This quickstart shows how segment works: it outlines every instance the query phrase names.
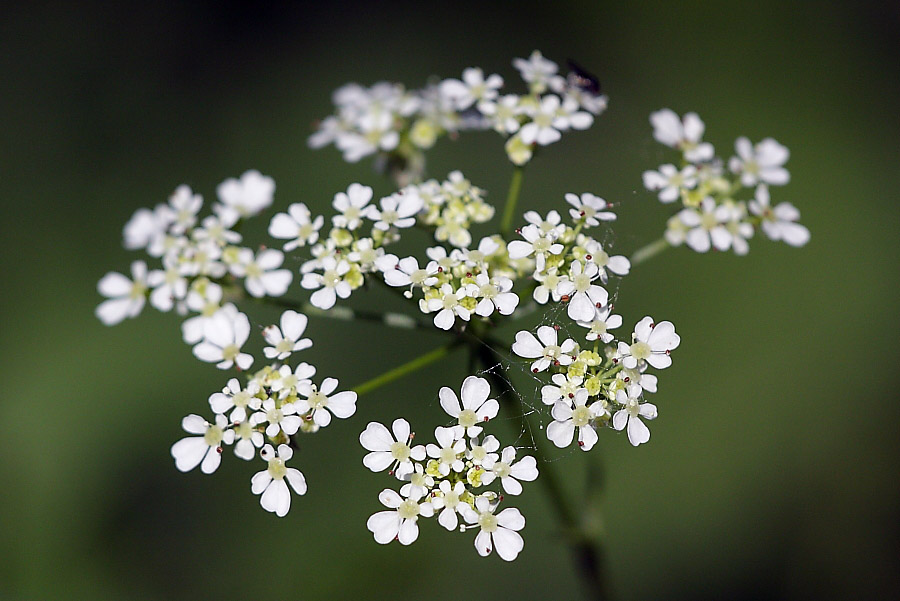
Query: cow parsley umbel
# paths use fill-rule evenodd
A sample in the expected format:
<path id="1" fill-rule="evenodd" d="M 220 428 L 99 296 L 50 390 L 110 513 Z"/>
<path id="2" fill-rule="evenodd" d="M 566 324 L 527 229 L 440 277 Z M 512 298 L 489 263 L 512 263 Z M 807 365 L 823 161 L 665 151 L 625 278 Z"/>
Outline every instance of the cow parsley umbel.
<path id="1" fill-rule="evenodd" d="M 647 316 L 628 329 L 613 302 L 617 289 L 636 266 L 670 246 L 747 253 L 755 232 L 800 247 L 810 239 L 795 207 L 787 202 L 772 204 L 771 189 L 788 183 L 787 149 L 770 137 L 758 143 L 740 137 L 730 160 L 718 159 L 699 116 L 664 109 L 650 115 L 654 138 L 681 156 L 643 174 L 643 184 L 664 203 L 676 206 L 663 238 L 625 256 L 609 245 L 620 202 L 592 191 L 559 189 L 550 212 L 518 211 L 525 166 L 573 130 L 587 130 L 607 107 L 607 98 L 581 68 L 561 76 L 558 65 L 537 52 L 513 62 L 522 79 L 520 93 L 505 90 L 507 79 L 474 67 L 415 91 L 397 83 L 349 84 L 334 92 L 335 113 L 321 121 L 308 143 L 315 148 L 333 144 L 348 162 L 374 156 L 376 167 L 392 176 L 397 188 L 382 197 L 362 181 L 336 185 L 329 214 L 318 214 L 328 199 L 304 198 L 276 206 L 274 179 L 254 170 L 220 184 L 211 213 L 202 216 L 203 198 L 183 184 L 164 203 L 137 211 L 124 228 L 124 246 L 148 256 L 132 263 L 129 276 L 111 272 L 100 279 L 97 317 L 108 326 L 139 315 L 146 304 L 182 318 L 181 334 L 195 357 L 229 373 L 208 399 L 208 419 L 192 412 L 181 421 L 187 435 L 170 447 L 177 470 L 213 473 L 229 446 L 239 459 L 257 463 L 249 485 L 265 510 L 285 517 L 295 495 L 308 494 L 307 482 L 295 459 L 321 460 L 310 436 L 328 427 L 345 438 L 359 398 L 460 350 L 469 351 L 472 373 L 462 381 L 436 382 L 422 400 L 443 408 L 423 445 L 395 405 L 358 433 L 366 469 L 386 473 L 392 485 L 368 491 L 382 506 L 366 522 L 377 543 L 411 545 L 418 537 L 420 521 L 433 518 L 447 531 L 472 532 L 477 554 L 512 561 L 524 550 L 525 517 L 508 502 L 535 480 L 543 483 L 589 587 L 603 587 L 592 564 L 601 543 L 581 526 L 578 502 L 562 493 L 558 464 L 546 443 L 591 452 L 601 435 L 619 436 L 635 447 L 650 441 L 649 422 L 657 418 L 658 373 L 670 367 L 681 340 L 672 322 Z M 387 328 L 427 328 L 444 335 L 445 343 L 350 389 L 312 365 L 319 320 L 370 320 Z M 443 136 L 459 136 L 470 129 L 495 131 L 514 172 L 499 219 L 492 195 L 457 170 L 443 178 L 425 179 L 425 153 Z M 376 286 L 398 294 L 410 309 L 405 315 L 350 307 Z M 240 226 L 275 206 L 268 218 L 269 241 L 259 247 L 245 246 Z M 513 387 L 517 370 L 540 383 L 532 399 Z M 540 316 L 516 326 L 514 340 L 502 339 L 501 325 Z M 411 252 L 397 242 L 421 240 L 424 231 L 429 241 Z M 277 321 L 261 316 L 268 305 L 281 309 Z M 488 236 L 474 231 L 498 220 Z M 363 489 L 365 480 L 349 479 Z"/>

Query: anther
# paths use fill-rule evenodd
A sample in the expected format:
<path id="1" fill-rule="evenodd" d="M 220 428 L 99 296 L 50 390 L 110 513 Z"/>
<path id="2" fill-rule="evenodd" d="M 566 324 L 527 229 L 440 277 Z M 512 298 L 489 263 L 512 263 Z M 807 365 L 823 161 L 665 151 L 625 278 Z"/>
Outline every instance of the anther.
<path id="1" fill-rule="evenodd" d="M 533 368 L 532 371 L 532 373 L 538 373 L 539 370 L 537 368 Z"/>
<path id="2" fill-rule="evenodd" d="M 216 448 L 217 452 L 221 454 L 223 452 L 223 448 L 220 446 Z"/>
<path id="3" fill-rule="evenodd" d="M 602 303 L 598 302 L 594 305 L 598 308 L 601 308 L 602 307 Z"/>
<path id="4" fill-rule="evenodd" d="M 630 382 L 630 377 L 625 377 L 623 381 L 627 383 Z"/>
<path id="5" fill-rule="evenodd" d="M 552 326 L 554 330 L 559 331 L 561 328 L 562 327 L 557 324 L 555 324 Z"/>
<path id="6" fill-rule="evenodd" d="M 570 398 L 574 398 L 574 393 L 569 393 L 568 396 Z"/>
<path id="7" fill-rule="evenodd" d="M 569 295 L 562 295 L 561 298 L 561 302 L 569 302 L 570 298 Z"/>
<path id="8" fill-rule="evenodd" d="M 578 443 L 579 447 L 583 447 L 584 446 L 584 442 L 582 441 L 578 441 Z"/>
<path id="9" fill-rule="evenodd" d="M 592 260 L 592 255 L 587 254 L 585 258 L 589 261 Z"/>

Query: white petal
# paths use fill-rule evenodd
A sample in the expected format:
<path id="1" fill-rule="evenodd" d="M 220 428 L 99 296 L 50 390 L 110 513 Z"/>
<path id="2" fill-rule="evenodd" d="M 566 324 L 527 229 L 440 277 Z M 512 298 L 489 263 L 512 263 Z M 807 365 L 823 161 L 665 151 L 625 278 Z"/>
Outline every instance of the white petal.
<path id="1" fill-rule="evenodd" d="M 179 471 L 186 472 L 192 470 L 200 464 L 210 447 L 205 442 L 203 437 L 186 437 L 176 442 L 171 449 L 171 453 L 176 462 L 176 466 Z"/>
<path id="2" fill-rule="evenodd" d="M 524 547 L 524 542 L 522 538 L 518 533 L 508 529 L 501 527 L 492 533 L 493 541 L 499 556 L 506 561 L 513 561 Z"/>
<path id="3" fill-rule="evenodd" d="M 392 541 L 397 536 L 400 526 L 400 518 L 397 511 L 384 511 L 373 514 L 367 521 L 367 527 L 374 535 L 375 540 L 380 544 L 386 544 Z"/>
<path id="4" fill-rule="evenodd" d="M 490 394 L 490 385 L 486 379 L 475 376 L 469 376 L 464 380 L 461 391 L 462 403 L 464 408 L 474 410 L 481 406 Z"/>
<path id="5" fill-rule="evenodd" d="M 399 542 L 404 545 L 409 545 L 417 539 L 419 531 L 416 519 L 404 519 L 401 524 L 398 535 Z"/>

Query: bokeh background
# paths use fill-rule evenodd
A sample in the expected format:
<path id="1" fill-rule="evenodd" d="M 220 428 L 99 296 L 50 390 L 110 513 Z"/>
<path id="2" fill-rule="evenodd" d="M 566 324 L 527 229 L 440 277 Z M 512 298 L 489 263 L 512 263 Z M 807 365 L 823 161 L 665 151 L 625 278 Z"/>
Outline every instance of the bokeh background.
<path id="1" fill-rule="evenodd" d="M 707 123 L 707 136 L 727 157 L 735 136 L 775 137 L 791 149 L 792 182 L 775 196 L 799 206 L 813 241 L 801 251 L 757 238 L 747 258 L 672 250 L 634 271 L 621 286 L 618 307 L 630 324 L 646 314 L 675 321 L 683 340 L 673 367 L 662 374 L 652 443 L 637 449 L 609 431 L 594 452 L 605 461 L 604 523 L 611 585 L 619 599 L 779 599 L 891 597 L 900 591 L 900 428 L 898 401 L 898 223 L 900 215 L 900 14 L 896 2 L 590 2 L 393 4 L 121 3 L 19 3 L 0 14 L 0 196 L 3 210 L 0 479 L 0 599 L 424 598 L 574 598 L 579 588 L 542 489 L 534 484 L 518 502 L 528 520 L 525 551 L 513 565 L 476 556 L 470 535 L 450 535 L 429 521 L 412 548 L 377 546 L 364 526 L 387 480 L 362 468 L 357 436 L 368 420 L 406 415 L 423 431 L 442 420 L 435 394 L 441 385 L 459 386 L 467 368 L 461 355 L 361 399 L 354 419 L 334 424 L 303 447 L 298 459 L 311 488 L 283 520 L 263 512 L 248 486 L 256 467 L 228 457 L 214 477 L 176 472 L 168 451 L 184 414 L 205 411 L 207 395 L 224 384 L 224 374 L 193 359 L 179 335 L 177 317 L 151 311 L 111 329 L 93 317 L 97 281 L 107 270 L 124 270 L 135 257 L 121 249 L 121 227 L 136 208 L 162 202 L 178 183 L 188 183 L 211 200 L 217 182 L 254 167 L 277 179 L 276 209 L 298 200 L 324 212 L 333 194 L 354 180 L 391 192 L 368 162 L 345 165 L 334 148 L 313 152 L 304 145 L 313 120 L 331 112 L 330 91 L 348 81 L 396 80 L 416 88 L 431 75 L 450 77 L 475 64 L 515 80 L 510 60 L 538 48 L 561 63 L 572 57 L 599 75 L 611 106 L 590 131 L 568 135 L 527 168 L 521 207 L 545 210 L 561 204 L 564 192 L 589 190 L 621 203 L 616 248 L 626 254 L 659 236 L 669 210 L 640 188 L 640 174 L 672 156 L 652 140 L 647 115 L 660 107 L 698 111 Z M 441 338 L 313 319 L 314 363 L 352 386 L 435 346 Z M 496 135 L 485 133 L 440 142 L 429 158 L 432 176 L 459 169 L 501 201 L 511 172 Z M 583 494 L 584 458 L 561 451 L 570 495 Z M 266 216 L 247 239 L 262 243 Z M 256 311 L 252 317 L 265 324 L 276 314 Z"/>

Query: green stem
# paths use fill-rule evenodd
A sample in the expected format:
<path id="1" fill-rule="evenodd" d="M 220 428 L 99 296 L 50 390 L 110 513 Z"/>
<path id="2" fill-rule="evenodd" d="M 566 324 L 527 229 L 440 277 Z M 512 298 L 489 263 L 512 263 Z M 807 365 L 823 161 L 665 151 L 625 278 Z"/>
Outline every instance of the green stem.
<path id="1" fill-rule="evenodd" d="M 433 350 L 410 361 L 388 371 L 353 388 L 354 391 L 360 396 L 388 384 L 443 358 L 449 354 L 452 350 L 461 344 L 462 340 L 456 340 L 448 344 Z"/>
<path id="2" fill-rule="evenodd" d="M 518 165 L 514 170 L 513 175 L 511 180 L 500 226 L 500 231 L 503 237 L 507 240 L 511 237 L 513 222 L 515 215 L 516 207 L 521 190 L 524 168 Z"/>
<path id="3" fill-rule="evenodd" d="M 581 579 L 586 599 L 605 601 L 609 599 L 604 570 L 604 553 L 595 522 L 599 519 L 596 506 L 591 507 L 592 512 L 584 512 L 592 519 L 588 520 L 573 511 L 567 500 L 567 496 L 554 463 L 550 461 L 545 437 L 532 435 L 534 455 L 539 464 L 540 475 L 538 479 L 542 484 L 552 506 L 556 513 L 569 546 L 575 568 Z M 503 356 L 494 340 L 483 341 L 472 341 L 471 352 L 477 355 L 485 371 L 484 375 L 491 381 L 493 387 L 500 390 L 504 399 L 501 405 L 510 417 L 519 417 L 522 427 L 533 433 L 520 397 L 508 381 L 491 370 L 496 363 L 496 357 Z"/>
<path id="4" fill-rule="evenodd" d="M 671 246 L 665 238 L 661 238 L 637 250 L 630 259 L 631 267 L 642 263 L 671 247 Z"/>

